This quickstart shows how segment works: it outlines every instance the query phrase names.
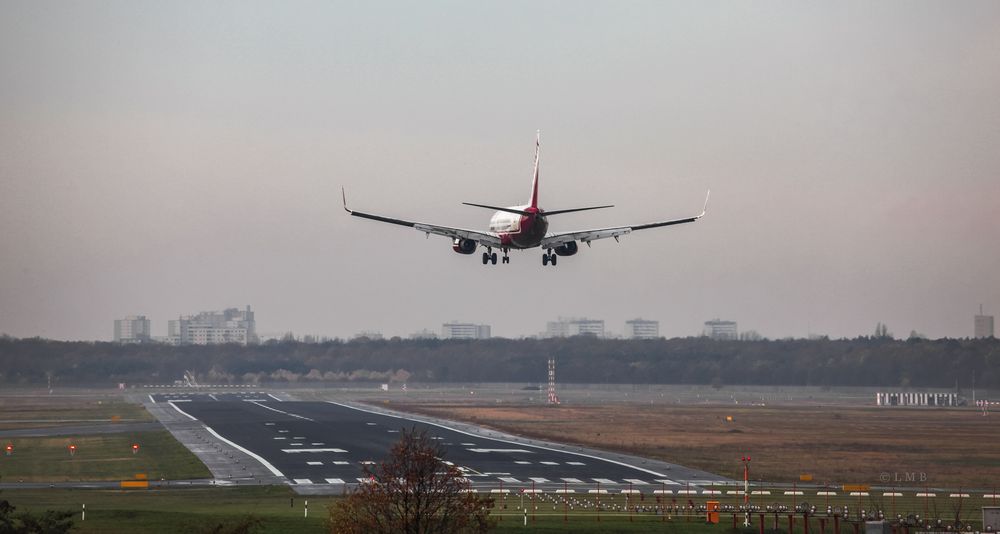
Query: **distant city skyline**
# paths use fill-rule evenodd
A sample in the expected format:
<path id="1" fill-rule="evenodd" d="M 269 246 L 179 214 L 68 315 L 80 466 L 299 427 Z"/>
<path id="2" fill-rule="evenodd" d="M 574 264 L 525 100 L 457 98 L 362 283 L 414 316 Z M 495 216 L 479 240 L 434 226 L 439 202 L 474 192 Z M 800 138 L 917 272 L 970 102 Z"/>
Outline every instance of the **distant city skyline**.
<path id="1" fill-rule="evenodd" d="M 253 302 L 264 330 L 346 338 L 365 330 L 403 337 L 454 319 L 492 326 L 493 337 L 532 335 L 559 316 L 601 317 L 613 331 L 635 316 L 657 319 L 664 337 L 696 335 L 710 317 L 730 318 L 768 338 L 870 335 L 880 322 L 901 338 L 913 330 L 932 338 L 973 336 L 973 311 L 1000 306 L 1000 25 L 1000 3 L 994 1 L 765 3 L 637 2 L 372 3 L 136 2 L 61 3 L 6 1 L 0 27 L 0 331 L 16 337 L 111 340 L 111 319 L 143 313 L 157 335 L 178 310 L 219 309 L 219 303 Z M 516 205 L 528 200 L 535 135 L 541 129 L 540 203 L 548 210 L 614 203 L 615 208 L 553 216 L 550 231 L 571 231 L 684 216 L 700 211 L 707 188 L 713 192 L 707 215 L 696 223 L 603 240 L 543 268 L 539 251 L 512 252 L 510 265 L 483 266 L 477 257 L 454 253 L 449 239 L 351 217 L 340 208 L 342 186 L 353 208 L 424 222 L 485 230 L 490 213 L 460 204 Z"/>

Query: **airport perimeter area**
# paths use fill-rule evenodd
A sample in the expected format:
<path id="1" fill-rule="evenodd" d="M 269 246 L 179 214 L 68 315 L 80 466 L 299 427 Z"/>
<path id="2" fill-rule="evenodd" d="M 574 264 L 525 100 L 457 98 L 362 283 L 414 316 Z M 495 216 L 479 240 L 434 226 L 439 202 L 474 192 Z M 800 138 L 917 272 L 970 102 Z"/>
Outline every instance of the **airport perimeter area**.
<path id="1" fill-rule="evenodd" d="M 475 492 L 493 497 L 499 530 L 527 526 L 539 531 L 693 531 L 741 526 L 749 509 L 752 528 L 821 532 L 864 530 L 864 519 L 898 519 L 903 526 L 964 524 L 982 529 L 982 508 L 1000 505 L 1000 493 L 989 487 L 942 486 L 913 479 L 890 480 L 888 484 L 835 484 L 812 481 L 773 482 L 751 478 L 749 496 L 743 492 L 743 480 L 641 456 L 517 435 L 494 428 L 448 420 L 441 416 L 405 414 L 388 408 L 403 404 L 397 399 L 377 399 L 378 394 L 331 395 L 339 400 L 319 400 L 331 392 L 243 388 L 150 388 L 148 392 L 128 392 L 128 397 L 143 404 L 167 430 L 199 458 L 211 471 L 209 478 L 148 480 L 136 488 L 124 489 L 120 481 L 65 481 L 58 483 L 19 483 L 0 477 L 0 488 L 11 502 L 76 508 L 89 499 L 89 521 L 97 522 L 131 508 L 133 514 L 156 516 L 156 495 L 175 503 L 206 498 L 200 492 L 220 492 L 219 498 L 232 501 L 232 507 L 217 512 L 232 520 L 241 508 L 261 515 L 279 531 L 321 531 L 326 504 L 365 482 L 361 469 L 366 463 L 379 461 L 404 427 L 425 428 L 447 451 L 446 460 L 461 468 Z M 431 396 L 414 395 L 426 412 L 440 412 L 453 393 L 436 392 Z M 719 525 L 704 526 L 708 507 L 718 506 Z M 503 405 L 523 396 L 525 392 L 507 387 L 508 399 L 499 393 Z M 0 439 L 11 441 L 18 430 L 6 425 L 0 433 Z M 217 513 L 191 502 L 192 514 Z M 72 425 L 62 428 L 71 432 L 80 430 Z M 31 454 L 18 447 L 17 455 Z"/>

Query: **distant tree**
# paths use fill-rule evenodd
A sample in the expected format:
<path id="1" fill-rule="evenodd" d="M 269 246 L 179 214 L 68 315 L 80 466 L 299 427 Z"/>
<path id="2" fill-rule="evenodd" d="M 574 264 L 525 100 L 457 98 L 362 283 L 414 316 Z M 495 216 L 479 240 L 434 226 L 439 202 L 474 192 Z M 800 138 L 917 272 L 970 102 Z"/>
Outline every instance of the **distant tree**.
<path id="1" fill-rule="evenodd" d="M 391 533 L 421 534 L 426 533 L 486 533 L 492 525 L 488 517 L 493 499 L 480 497 L 475 493 L 469 492 L 469 482 L 457 468 L 443 462 L 445 450 L 427 435 L 426 431 L 411 429 L 402 431 L 400 439 L 391 449 L 389 458 L 374 468 L 365 465 L 364 473 L 369 482 L 361 484 L 355 492 L 331 505 L 329 509 L 329 531 L 336 534 Z"/>

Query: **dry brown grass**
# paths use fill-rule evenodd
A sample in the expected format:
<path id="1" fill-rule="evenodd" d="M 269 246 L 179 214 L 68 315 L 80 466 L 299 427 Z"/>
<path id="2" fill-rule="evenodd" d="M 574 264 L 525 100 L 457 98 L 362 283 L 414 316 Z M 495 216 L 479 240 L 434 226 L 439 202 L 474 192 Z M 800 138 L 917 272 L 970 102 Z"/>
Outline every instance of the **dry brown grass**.
<path id="1" fill-rule="evenodd" d="M 1000 484 L 1000 413 L 985 417 L 973 409 L 924 409 L 845 407 L 672 406 L 656 405 L 573 406 L 501 405 L 452 402 L 392 404 L 397 408 L 471 422 L 516 434 L 638 454 L 741 479 L 741 455 L 752 456 L 752 478 L 775 482 L 793 482 L 802 474 L 811 474 L 818 483 L 892 485 L 897 477 L 900 485 L 919 486 L 922 472 L 928 485 L 989 488 Z M 915 481 L 906 482 L 906 473 L 914 473 Z"/>

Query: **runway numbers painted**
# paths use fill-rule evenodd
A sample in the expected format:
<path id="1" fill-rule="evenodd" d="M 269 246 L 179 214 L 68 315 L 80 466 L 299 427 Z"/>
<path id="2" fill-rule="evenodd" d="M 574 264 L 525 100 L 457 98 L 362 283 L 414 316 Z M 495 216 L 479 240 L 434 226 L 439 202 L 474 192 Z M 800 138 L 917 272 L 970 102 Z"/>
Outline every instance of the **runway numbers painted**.
<path id="1" fill-rule="evenodd" d="M 330 484 L 343 484 L 345 483 L 343 479 L 337 478 L 326 478 L 325 481 Z"/>

